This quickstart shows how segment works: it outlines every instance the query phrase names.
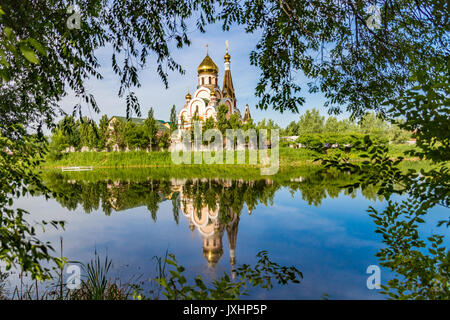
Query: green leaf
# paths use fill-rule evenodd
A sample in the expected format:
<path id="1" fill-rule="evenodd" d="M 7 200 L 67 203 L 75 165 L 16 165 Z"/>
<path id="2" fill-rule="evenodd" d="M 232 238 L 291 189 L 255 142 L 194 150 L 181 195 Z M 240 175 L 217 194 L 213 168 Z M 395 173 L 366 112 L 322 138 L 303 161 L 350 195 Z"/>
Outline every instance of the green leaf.
<path id="1" fill-rule="evenodd" d="M 4 34 L 5 34 L 7 39 L 11 40 L 12 36 L 13 36 L 13 32 L 11 28 L 9 27 L 5 27 L 4 30 Z"/>
<path id="2" fill-rule="evenodd" d="M 39 64 L 39 60 L 35 53 L 26 43 L 23 42 L 19 44 L 20 50 L 26 59 L 30 62 L 35 64 Z"/>
<path id="3" fill-rule="evenodd" d="M 6 70 L 0 70 L 0 78 L 2 79 L 6 82 L 10 81 L 10 77 L 8 73 L 7 74 Z"/>
<path id="4" fill-rule="evenodd" d="M 41 54 L 45 56 L 47 56 L 47 53 L 45 47 L 41 45 L 38 41 L 32 38 L 29 38 L 28 41 L 30 44 L 32 46 Z"/>

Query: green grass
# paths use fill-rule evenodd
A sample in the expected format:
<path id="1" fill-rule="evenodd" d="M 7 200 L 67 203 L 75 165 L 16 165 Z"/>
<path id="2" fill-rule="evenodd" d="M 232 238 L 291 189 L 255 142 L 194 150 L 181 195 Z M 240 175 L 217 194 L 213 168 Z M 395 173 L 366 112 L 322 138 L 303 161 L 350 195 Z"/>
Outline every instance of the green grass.
<path id="1" fill-rule="evenodd" d="M 60 160 L 54 160 L 46 159 L 42 166 L 44 168 L 59 168 L 65 166 L 93 166 L 99 168 L 115 168 L 138 167 L 145 167 L 192 166 L 184 164 L 178 165 L 172 162 L 171 153 L 167 151 L 162 152 L 158 151 L 147 152 L 143 151 L 131 151 L 129 152 L 77 152 L 65 154 Z M 314 159 L 324 155 L 311 150 L 282 147 L 279 152 L 280 167 L 284 167 L 301 166 L 313 163 Z M 406 145 L 391 145 L 389 148 L 391 156 L 396 157 L 403 156 L 407 158 L 404 151 L 414 148 L 414 146 Z M 248 151 L 247 151 L 245 164 L 238 165 L 247 168 L 261 168 L 262 164 L 252 165 L 248 164 Z M 349 159 L 360 159 L 359 154 L 355 153 L 348 153 Z M 217 167 L 217 164 L 210 164 L 203 167 Z M 194 153 L 191 153 L 192 165 L 194 162 Z M 337 151 L 333 150 L 329 150 L 329 155 Z M 225 162 L 225 151 L 224 153 L 224 164 Z M 228 165 L 219 165 L 222 167 Z"/>
<path id="2" fill-rule="evenodd" d="M 401 157 L 399 156 L 407 157 L 411 157 L 405 153 L 407 152 L 405 151 L 417 149 L 415 145 L 403 144 L 392 144 L 390 145 L 389 146 L 389 154 L 393 157 Z"/>
<path id="3" fill-rule="evenodd" d="M 133 151 L 128 152 L 74 152 L 63 155 L 62 159 L 54 161 L 47 159 L 43 166 L 46 167 L 75 166 L 85 166 L 106 167 L 121 167 L 138 166 L 171 164 L 170 152 L 155 152 Z"/>

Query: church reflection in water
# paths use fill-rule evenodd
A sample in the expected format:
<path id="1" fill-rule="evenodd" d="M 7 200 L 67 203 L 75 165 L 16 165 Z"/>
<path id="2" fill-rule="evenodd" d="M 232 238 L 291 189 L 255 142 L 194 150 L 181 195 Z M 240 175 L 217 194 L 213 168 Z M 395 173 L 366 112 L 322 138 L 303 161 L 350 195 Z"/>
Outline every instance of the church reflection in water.
<path id="1" fill-rule="evenodd" d="M 224 251 L 223 246 L 223 239 L 225 231 L 228 242 L 230 262 L 233 270 L 236 263 L 236 246 L 240 217 L 240 212 L 235 212 L 231 207 L 225 208 L 225 212 L 228 219 L 226 223 L 221 222 L 219 216 L 220 203 L 218 198 L 215 208 L 211 208 L 208 204 L 204 204 L 201 208 L 196 207 L 194 199 L 185 194 L 181 187 L 180 194 L 180 208 L 183 215 L 189 222 L 189 227 L 192 232 L 198 231 L 202 239 L 203 255 L 207 261 L 209 266 L 214 267 L 219 261 L 223 255 Z M 228 185 L 232 184 L 224 182 L 224 186 Z"/>

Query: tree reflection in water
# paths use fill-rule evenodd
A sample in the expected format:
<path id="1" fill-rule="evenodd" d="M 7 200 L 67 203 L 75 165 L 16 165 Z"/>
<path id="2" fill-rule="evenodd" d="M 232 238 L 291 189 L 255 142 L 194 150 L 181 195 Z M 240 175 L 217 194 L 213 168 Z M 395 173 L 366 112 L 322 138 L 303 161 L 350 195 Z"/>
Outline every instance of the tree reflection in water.
<path id="1" fill-rule="evenodd" d="M 317 173 L 283 180 L 274 180 L 266 179 L 254 180 L 208 179 L 204 178 L 182 179 L 173 178 L 158 179 L 142 177 L 133 180 L 121 179 L 73 179 L 73 176 L 54 172 L 46 175 L 45 180 L 48 187 L 53 191 L 66 196 L 55 198 L 62 206 L 70 210 L 74 210 L 80 205 L 86 213 L 101 209 L 107 215 L 120 211 L 138 207 L 146 207 L 150 213 L 152 219 L 156 221 L 160 203 L 171 200 L 174 220 L 178 225 L 181 214 L 188 220 L 190 229 L 199 233 L 202 239 L 203 247 L 203 255 L 210 266 L 216 265 L 223 255 L 223 238 L 225 232 L 229 248 L 230 263 L 233 271 L 236 264 L 236 244 L 241 212 L 245 210 L 250 216 L 257 204 L 272 205 L 276 192 L 282 188 L 287 188 L 293 196 L 299 190 L 302 197 L 308 204 L 318 206 L 326 197 L 337 198 L 341 192 L 356 198 L 356 191 L 350 192 L 342 190 L 341 186 L 349 183 L 355 180 L 348 174 L 321 174 Z M 382 200 L 376 193 L 376 188 L 363 190 L 363 196 L 371 200 Z"/>

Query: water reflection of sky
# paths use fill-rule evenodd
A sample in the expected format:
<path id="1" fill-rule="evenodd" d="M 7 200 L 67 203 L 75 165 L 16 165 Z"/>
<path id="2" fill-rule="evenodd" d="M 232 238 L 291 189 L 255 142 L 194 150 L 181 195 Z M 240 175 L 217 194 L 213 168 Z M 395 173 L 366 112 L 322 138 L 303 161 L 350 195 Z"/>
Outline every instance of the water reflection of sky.
<path id="1" fill-rule="evenodd" d="M 276 287 L 271 291 L 252 290 L 249 298 L 284 299 L 319 299 L 325 294 L 338 299 L 381 299 L 385 297 L 366 287 L 366 267 L 378 263 L 375 254 L 381 246 L 380 236 L 374 232 L 375 226 L 366 212 L 369 205 L 379 208 L 383 208 L 383 203 L 367 200 L 359 194 L 354 198 L 341 194 L 336 198 L 323 199 L 321 205 L 314 207 L 303 200 L 299 190 L 292 196 L 287 188 L 282 188 L 276 192 L 272 206 L 260 204 L 249 215 L 245 206 L 240 216 L 236 247 L 236 263 L 256 263 L 256 252 L 267 249 L 272 260 L 282 265 L 294 265 L 305 275 L 302 284 Z M 197 230 L 190 231 L 188 220 L 181 213 L 178 226 L 174 220 L 170 200 L 160 203 L 155 223 L 146 207 L 139 207 L 117 212 L 113 211 L 108 217 L 100 209 L 87 214 L 80 206 L 71 212 L 52 199 L 47 201 L 39 197 L 27 197 L 17 202 L 18 206 L 31 212 L 33 220 L 63 219 L 67 221 L 65 233 L 48 228 L 39 238 L 50 241 L 59 249 L 59 235 L 64 236 L 64 255 L 72 260 L 87 262 L 93 257 L 95 249 L 103 256 L 107 253 L 114 263 L 114 274 L 126 281 L 134 274 L 141 274 L 148 277 L 155 275 L 154 255 L 162 256 L 167 249 L 176 255 L 179 262 L 187 268 L 188 275 L 203 274 L 208 280 L 231 269 L 227 233 L 223 234 L 223 255 L 215 267 L 210 267 L 202 253 L 202 238 Z M 437 221 L 446 218 L 444 211 L 436 207 L 430 216 L 430 222 L 421 228 L 427 236 L 435 230 Z M 391 276 L 386 269 L 381 274 L 382 284 Z"/>

